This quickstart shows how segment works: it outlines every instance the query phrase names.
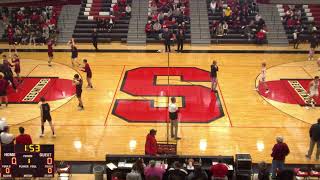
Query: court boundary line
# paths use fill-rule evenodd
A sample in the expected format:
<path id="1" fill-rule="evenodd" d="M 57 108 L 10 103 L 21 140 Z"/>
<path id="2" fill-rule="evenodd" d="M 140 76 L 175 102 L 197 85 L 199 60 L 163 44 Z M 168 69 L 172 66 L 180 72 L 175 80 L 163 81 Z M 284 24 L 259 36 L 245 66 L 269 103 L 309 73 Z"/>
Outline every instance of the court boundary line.
<path id="1" fill-rule="evenodd" d="M 314 77 L 302 66 L 300 66 L 303 70 L 310 78 L 314 79 Z"/>
<path id="2" fill-rule="evenodd" d="M 126 65 L 123 65 L 122 71 L 116 87 L 115 92 L 112 99 L 111 105 L 109 107 L 107 115 L 105 120 L 104 125 L 105 127 L 107 124 L 107 123 L 109 116 L 111 110 L 114 105 L 115 98 L 118 92 L 118 90 L 121 80 L 123 77 L 124 72 Z"/>
<path id="3" fill-rule="evenodd" d="M 217 82 L 218 88 L 221 95 L 221 98 L 223 102 L 223 104 L 225 108 L 227 116 L 228 116 L 230 127 L 234 127 L 233 126 L 230 116 L 229 112 L 226 105 L 226 102 L 223 95 L 220 87 L 219 82 Z"/>

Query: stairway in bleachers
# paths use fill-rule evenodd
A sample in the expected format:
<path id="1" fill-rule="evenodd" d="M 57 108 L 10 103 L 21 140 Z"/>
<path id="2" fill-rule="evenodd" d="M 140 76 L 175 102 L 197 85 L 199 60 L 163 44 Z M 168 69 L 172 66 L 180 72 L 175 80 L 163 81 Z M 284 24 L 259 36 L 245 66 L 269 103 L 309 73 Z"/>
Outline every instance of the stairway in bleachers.
<path id="1" fill-rule="evenodd" d="M 58 39 L 58 43 L 65 43 L 69 41 L 72 37 L 73 32 L 75 27 L 77 18 L 79 13 L 80 6 L 78 5 L 65 5 L 61 10 L 61 12 L 59 16 L 58 23 L 59 32 Z"/>
<path id="2" fill-rule="evenodd" d="M 308 9 L 310 9 L 310 11 L 311 15 L 314 17 L 314 21 L 319 27 L 320 23 L 320 3 L 319 5 L 313 4 L 312 5 L 308 5 Z"/>
<path id="3" fill-rule="evenodd" d="M 98 42 L 106 42 L 117 41 L 126 42 L 130 18 L 130 16 L 125 15 L 122 8 L 115 4 L 119 4 L 116 0 L 83 0 L 80 8 L 80 12 L 77 21 L 74 31 L 73 36 L 77 42 L 91 42 L 91 34 L 94 28 L 97 28 L 97 19 L 105 19 L 108 23 L 111 18 L 115 26 L 109 30 L 106 28 L 102 28 L 98 29 Z M 131 0 L 127 0 L 126 3 L 131 4 Z M 115 6 L 119 7 L 119 11 L 115 10 Z"/>

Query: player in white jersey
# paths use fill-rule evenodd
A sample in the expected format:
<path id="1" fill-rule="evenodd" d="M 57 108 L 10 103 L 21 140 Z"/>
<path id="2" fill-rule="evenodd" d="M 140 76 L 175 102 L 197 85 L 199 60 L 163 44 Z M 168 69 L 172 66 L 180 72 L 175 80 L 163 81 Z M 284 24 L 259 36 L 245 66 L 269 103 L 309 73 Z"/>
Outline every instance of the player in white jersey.
<path id="1" fill-rule="evenodd" d="M 310 106 L 315 107 L 315 103 L 314 98 L 318 97 L 319 95 L 319 76 L 315 76 L 314 80 L 311 81 L 309 85 L 309 96 L 310 94 L 309 104 Z"/>
<path id="2" fill-rule="evenodd" d="M 269 91 L 268 87 L 266 83 L 266 71 L 267 73 L 266 63 L 264 62 L 260 65 L 262 66 L 261 69 L 261 73 L 258 86 L 256 88 L 257 91 L 259 91 L 259 86 L 262 85 L 265 89 L 265 93 L 269 93 Z"/>

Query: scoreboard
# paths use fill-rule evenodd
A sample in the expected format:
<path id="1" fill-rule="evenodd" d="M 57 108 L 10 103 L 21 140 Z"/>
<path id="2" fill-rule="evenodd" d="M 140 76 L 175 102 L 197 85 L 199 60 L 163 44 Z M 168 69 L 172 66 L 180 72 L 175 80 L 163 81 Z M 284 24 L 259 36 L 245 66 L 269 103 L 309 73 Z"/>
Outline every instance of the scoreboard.
<path id="1" fill-rule="evenodd" d="M 33 144 L 27 145 L 17 144 L 15 145 L 6 145 L 1 147 L 1 177 L 7 178 L 24 177 L 28 178 L 37 177 L 54 177 L 54 145 L 47 145 Z"/>

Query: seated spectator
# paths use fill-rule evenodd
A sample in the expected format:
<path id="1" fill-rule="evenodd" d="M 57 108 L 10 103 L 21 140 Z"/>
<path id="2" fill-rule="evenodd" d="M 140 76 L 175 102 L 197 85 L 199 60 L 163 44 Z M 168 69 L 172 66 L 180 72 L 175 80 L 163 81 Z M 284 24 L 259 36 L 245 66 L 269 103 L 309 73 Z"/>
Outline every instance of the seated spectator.
<path id="1" fill-rule="evenodd" d="M 216 0 L 212 0 L 210 4 L 210 8 L 213 14 L 215 13 L 217 7 L 217 3 Z"/>
<path id="2" fill-rule="evenodd" d="M 189 174 L 187 178 L 187 180 L 208 180 L 208 176 L 206 172 L 202 169 L 200 164 L 196 163 L 194 165 L 194 171 Z"/>
<path id="3" fill-rule="evenodd" d="M 295 22 L 293 18 L 289 18 L 287 21 L 287 25 L 290 30 L 294 30 L 293 29 L 295 25 Z"/>
<path id="4" fill-rule="evenodd" d="M 128 4 L 127 4 L 125 9 L 126 15 L 126 16 L 130 16 L 131 14 L 131 6 Z"/>
<path id="5" fill-rule="evenodd" d="M 216 164 L 212 166 L 211 165 L 210 171 L 212 175 L 212 180 L 214 180 L 219 179 L 219 180 L 223 179 L 227 180 L 228 179 L 227 175 L 228 173 L 228 168 L 226 164 L 222 163 L 222 159 L 219 159 L 217 164 Z"/>
<path id="6" fill-rule="evenodd" d="M 28 134 L 23 133 L 25 132 L 25 129 L 23 127 L 19 127 L 20 136 L 19 134 L 16 138 L 16 144 L 32 144 L 32 140 L 30 135 Z"/>
<path id="7" fill-rule="evenodd" d="M 177 161 L 176 160 L 173 164 L 173 167 L 168 170 L 168 180 L 185 180 L 188 174 L 186 170 L 183 169 L 181 164 Z"/>
<path id="8" fill-rule="evenodd" d="M 108 23 L 107 26 L 108 32 L 112 32 L 111 31 L 114 26 L 114 23 L 113 18 L 110 18 Z"/>
<path id="9" fill-rule="evenodd" d="M 229 27 L 227 23 L 228 22 L 224 22 L 222 27 L 223 29 L 223 35 L 226 36 L 228 32 Z"/>
<path id="10" fill-rule="evenodd" d="M 9 127 L 7 126 L 5 126 L 3 130 L 3 132 L 1 132 L 0 137 L 1 143 L 6 145 L 11 144 L 13 144 L 15 139 L 14 135 L 10 133 L 9 132 Z"/>
<path id="11" fill-rule="evenodd" d="M 211 25 L 210 31 L 212 36 L 215 35 L 219 24 L 219 22 L 215 20 L 214 19 Z"/>
<path id="12" fill-rule="evenodd" d="M 161 33 L 161 29 L 162 29 L 161 25 L 157 20 L 153 25 L 152 27 L 154 35 L 154 36 L 156 39 L 160 39 L 159 34 Z"/>
<path id="13" fill-rule="evenodd" d="M 146 138 L 145 149 L 145 154 L 148 155 L 153 155 L 153 156 L 157 154 L 157 141 L 155 137 L 157 131 L 153 129 L 152 128 Z"/>
<path id="14" fill-rule="evenodd" d="M 266 37 L 266 33 L 262 28 L 256 35 L 256 43 L 259 44 L 263 44 L 264 41 Z"/>
<path id="15" fill-rule="evenodd" d="M 220 37 L 223 36 L 224 31 L 222 22 L 220 22 L 217 29 L 216 34 L 216 35 Z"/>
<path id="16" fill-rule="evenodd" d="M 142 159 L 138 159 L 140 160 L 137 160 L 135 164 L 132 167 L 132 168 L 131 172 L 127 174 L 126 179 L 127 180 L 142 180 L 142 177 L 144 177 L 144 164 Z"/>
<path id="17" fill-rule="evenodd" d="M 145 31 L 148 35 L 149 34 L 152 32 L 152 26 L 151 21 L 148 21 L 148 22 L 145 27 Z"/>
<path id="18" fill-rule="evenodd" d="M 228 7 L 224 10 L 224 14 L 222 15 L 224 15 L 224 19 L 225 21 L 229 21 L 231 19 L 232 11 L 230 7 Z"/>
<path id="19" fill-rule="evenodd" d="M 258 175 L 258 180 L 269 180 L 269 174 L 271 173 L 269 173 L 267 164 L 263 161 L 262 162 L 258 164 L 258 170 L 259 168 Z"/>
<path id="20" fill-rule="evenodd" d="M 163 175 L 165 172 L 165 167 L 162 163 L 160 166 L 156 166 L 156 161 L 152 160 L 150 162 L 149 160 L 149 165 L 145 168 L 144 172 L 145 178 L 147 180 L 162 180 L 163 176 Z"/>
<path id="21" fill-rule="evenodd" d="M 5 118 L 0 118 L 0 133 L 3 132 L 5 126 L 6 127 L 7 126 L 7 122 L 6 122 Z"/>

